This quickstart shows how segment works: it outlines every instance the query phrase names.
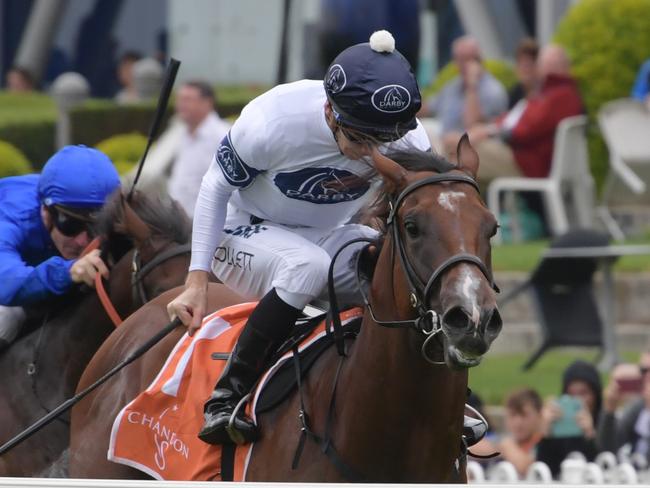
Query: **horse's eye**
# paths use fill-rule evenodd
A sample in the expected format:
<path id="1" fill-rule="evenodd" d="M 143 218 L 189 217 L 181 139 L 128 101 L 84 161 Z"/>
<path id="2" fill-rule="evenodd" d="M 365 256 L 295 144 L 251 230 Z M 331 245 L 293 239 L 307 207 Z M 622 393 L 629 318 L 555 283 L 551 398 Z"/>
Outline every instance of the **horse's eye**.
<path id="1" fill-rule="evenodd" d="M 404 227 L 406 231 L 410 237 L 415 238 L 419 236 L 420 232 L 417 226 L 414 222 L 410 221 L 406 221 L 404 224 Z"/>

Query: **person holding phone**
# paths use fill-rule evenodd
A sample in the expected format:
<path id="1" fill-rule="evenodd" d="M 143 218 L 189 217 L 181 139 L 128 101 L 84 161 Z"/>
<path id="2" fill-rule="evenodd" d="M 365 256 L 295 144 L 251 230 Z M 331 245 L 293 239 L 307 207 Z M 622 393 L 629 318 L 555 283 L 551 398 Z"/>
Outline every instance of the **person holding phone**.
<path id="1" fill-rule="evenodd" d="M 637 368 L 636 375 L 624 374 L 620 373 L 621 369 L 613 373 L 604 395 L 604 413 L 598 436 L 601 441 L 602 449 L 615 452 L 625 445 L 630 445 L 630 452 L 642 455 L 650 464 L 650 347 L 641 354 Z M 616 415 L 618 408 L 627 395 L 629 401 L 621 408 L 620 415 Z"/>
<path id="2" fill-rule="evenodd" d="M 560 464 L 570 452 L 577 451 L 582 453 L 590 461 L 594 459 L 599 450 L 598 446 L 596 426 L 600 415 L 602 403 L 602 388 L 599 374 L 594 366 L 582 360 L 575 360 L 565 371 L 563 377 L 562 395 L 558 398 L 549 399 L 544 406 L 542 414 L 542 430 L 544 436 L 537 446 L 537 460 L 547 464 L 555 477 L 559 474 Z"/>

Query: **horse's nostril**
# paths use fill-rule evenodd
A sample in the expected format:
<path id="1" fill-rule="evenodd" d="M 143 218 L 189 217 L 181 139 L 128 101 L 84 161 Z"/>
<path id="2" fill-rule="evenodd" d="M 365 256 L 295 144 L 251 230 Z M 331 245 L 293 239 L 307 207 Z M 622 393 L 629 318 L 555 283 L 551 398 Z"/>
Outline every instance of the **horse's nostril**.
<path id="1" fill-rule="evenodd" d="M 455 306 L 446 312 L 443 317 L 443 323 L 449 327 L 455 329 L 467 329 L 471 324 L 470 318 L 463 308 L 459 306 Z"/>
<path id="2" fill-rule="evenodd" d="M 502 319 L 498 310 L 495 309 L 491 315 L 489 320 L 486 326 L 486 331 L 491 334 L 498 334 L 502 327 Z"/>

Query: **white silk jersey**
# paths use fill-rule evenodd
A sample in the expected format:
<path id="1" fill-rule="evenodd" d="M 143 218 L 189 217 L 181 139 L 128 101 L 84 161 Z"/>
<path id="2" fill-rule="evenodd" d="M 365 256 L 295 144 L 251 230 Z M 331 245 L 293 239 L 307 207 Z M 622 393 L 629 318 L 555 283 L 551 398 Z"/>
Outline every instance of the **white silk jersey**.
<path id="1" fill-rule="evenodd" d="M 352 160 L 341 154 L 333 134 L 326 122 L 324 108 L 327 97 L 321 80 L 303 80 L 278 86 L 256 98 L 247 105 L 217 149 L 211 165 L 204 177 L 195 210 L 192 244 L 192 259 L 190 270 L 198 269 L 209 270 L 213 253 L 222 238 L 227 204 L 261 219 L 290 226 L 332 228 L 345 223 L 371 200 L 381 181 L 369 161 Z M 379 147 L 380 152 L 411 149 L 425 151 L 431 150 L 429 140 L 420 122 L 416 128 L 399 140 Z"/>

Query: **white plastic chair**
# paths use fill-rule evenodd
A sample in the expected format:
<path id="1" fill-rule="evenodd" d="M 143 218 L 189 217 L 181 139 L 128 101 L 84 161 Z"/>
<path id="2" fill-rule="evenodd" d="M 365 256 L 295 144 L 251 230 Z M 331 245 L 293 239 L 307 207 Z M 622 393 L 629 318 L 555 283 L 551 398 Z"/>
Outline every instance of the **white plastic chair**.
<path id="1" fill-rule="evenodd" d="M 581 115 L 563 119 L 556 128 L 550 174 L 547 178 L 508 177 L 496 178 L 488 185 L 488 206 L 498 219 L 501 212 L 500 193 L 508 192 L 536 191 L 542 193 L 551 231 L 554 236 L 561 235 L 569 229 L 569 219 L 567 211 L 567 203 L 571 204 L 575 214 L 574 222 L 580 227 L 592 228 L 594 200 L 594 183 L 590 172 L 586 136 L 587 116 Z M 498 233 L 494 241 L 501 241 Z M 570 200 L 565 203 L 565 197 Z"/>
<path id="2" fill-rule="evenodd" d="M 601 132 L 609 151 L 609 171 L 603 192 L 602 203 L 598 210 L 599 215 L 612 235 L 621 240 L 624 236 L 618 225 L 611 216 L 610 207 L 624 205 L 650 205 L 650 193 L 647 189 L 650 178 L 650 111 L 642 102 L 632 99 L 619 99 L 604 104 L 598 112 L 598 121 Z"/>

